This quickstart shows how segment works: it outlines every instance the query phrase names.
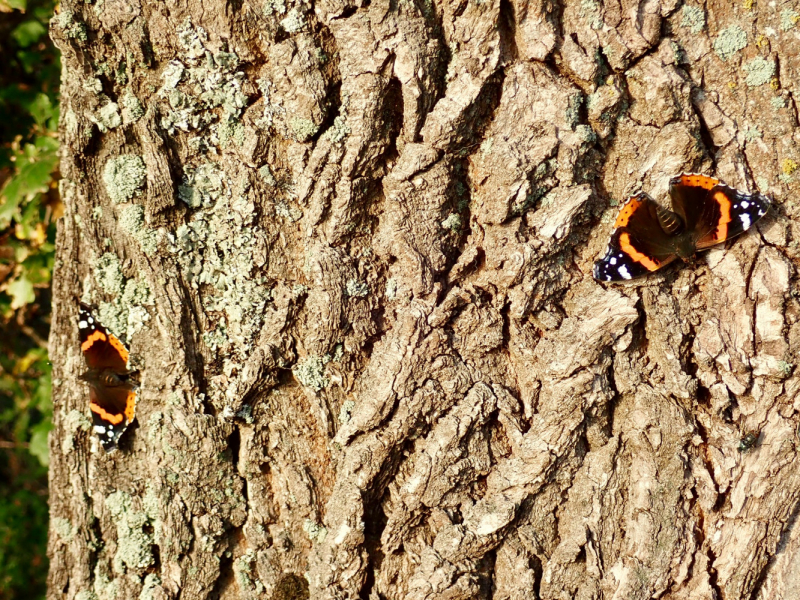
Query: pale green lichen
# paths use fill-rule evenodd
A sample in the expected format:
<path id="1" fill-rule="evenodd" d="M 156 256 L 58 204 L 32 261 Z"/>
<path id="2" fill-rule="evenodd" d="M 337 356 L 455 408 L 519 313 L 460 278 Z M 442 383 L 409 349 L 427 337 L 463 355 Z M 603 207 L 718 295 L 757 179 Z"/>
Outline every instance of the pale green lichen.
<path id="1" fill-rule="evenodd" d="M 389 300 L 393 300 L 396 298 L 398 286 L 397 282 L 395 278 L 389 278 L 386 283 L 385 295 Z"/>
<path id="2" fill-rule="evenodd" d="M 149 313 L 145 307 L 153 304 L 152 294 L 148 285 L 143 281 L 132 279 L 126 282 L 125 289 L 121 298 L 115 304 L 119 314 L 124 320 L 125 327 L 123 330 L 128 339 L 140 331 L 150 319 Z"/>
<path id="3" fill-rule="evenodd" d="M 309 355 L 305 360 L 298 362 L 292 370 L 295 377 L 298 381 L 306 387 L 318 392 L 325 388 L 329 383 L 329 379 L 325 374 L 323 361 L 321 357 L 313 355 Z"/>
<path id="4" fill-rule="evenodd" d="M 154 573 L 150 573 L 145 578 L 142 590 L 139 597 L 139 600 L 153 600 L 156 598 L 163 598 L 164 594 L 161 588 L 161 579 Z M 157 590 L 161 590 L 161 593 L 156 595 Z"/>
<path id="5" fill-rule="evenodd" d="M 597 136 L 593 129 L 588 125 L 580 124 L 575 127 L 575 130 L 578 135 L 583 143 L 588 144 L 594 144 L 597 140 Z"/>
<path id="6" fill-rule="evenodd" d="M 257 170 L 260 177 L 264 180 L 267 185 L 274 187 L 277 183 L 277 182 L 268 164 L 266 164 Z"/>
<path id="7" fill-rule="evenodd" d="M 327 536 L 327 528 L 323 525 L 309 519 L 306 519 L 303 524 L 303 528 L 312 542 L 323 543 Z"/>
<path id="8" fill-rule="evenodd" d="M 787 104 L 785 99 L 781 96 L 776 96 L 771 99 L 770 102 L 774 109 L 778 109 L 785 108 Z"/>
<path id="9" fill-rule="evenodd" d="M 319 126 L 310 120 L 298 117 L 292 117 L 289 123 L 293 139 L 299 142 L 303 142 L 307 141 L 316 134 L 319 129 Z"/>
<path id="10" fill-rule="evenodd" d="M 684 5 L 682 12 L 681 26 L 689 29 L 691 33 L 696 34 L 700 33 L 705 25 L 705 14 L 703 9 L 696 6 Z"/>
<path id="11" fill-rule="evenodd" d="M 670 43 L 670 48 L 672 51 L 673 61 L 678 64 L 689 62 L 684 51 L 680 45 L 676 42 L 671 40 Z"/>
<path id="12" fill-rule="evenodd" d="M 737 24 L 729 27 L 721 31 L 714 42 L 713 46 L 715 51 L 722 61 L 726 61 L 735 54 L 746 47 L 747 43 L 747 37 L 745 31 Z"/>
<path id="13" fill-rule="evenodd" d="M 744 133 L 746 142 L 750 142 L 763 137 L 763 133 L 759 130 L 757 126 L 748 126 Z"/>
<path id="14" fill-rule="evenodd" d="M 250 550 L 234 561 L 233 568 L 235 577 L 240 589 L 249 593 L 254 593 L 259 596 L 264 592 L 265 588 L 262 582 L 253 576 L 253 564 L 257 558 L 253 550 Z"/>
<path id="15" fill-rule="evenodd" d="M 74 600 L 99 600 L 97 596 L 94 591 L 88 590 L 84 590 L 77 593 Z"/>
<path id="16" fill-rule="evenodd" d="M 221 123 L 220 123 L 217 129 L 221 147 L 224 148 L 228 146 L 231 141 L 235 142 L 240 147 L 244 144 L 245 134 L 244 124 L 231 119 Z"/>
<path id="17" fill-rule="evenodd" d="M 339 414 L 338 419 L 341 424 L 345 424 L 349 422 L 351 418 L 351 413 L 355 406 L 355 402 L 351 400 L 348 400 L 343 403 Z"/>
<path id="18" fill-rule="evenodd" d="M 346 122 L 346 118 L 342 115 L 340 115 L 335 118 L 331 127 L 325 132 L 325 136 L 333 143 L 338 143 L 345 139 L 351 132 L 349 127 Z"/>
<path id="19" fill-rule="evenodd" d="M 183 78 L 184 74 L 186 70 L 183 64 L 177 60 L 173 60 L 166 66 L 161 76 L 164 83 L 161 89 L 161 94 L 167 94 L 176 88 Z M 176 98 L 174 101 L 176 103 L 180 100 Z M 173 102 L 171 101 L 173 108 L 175 107 Z"/>
<path id="20" fill-rule="evenodd" d="M 153 301 L 149 287 L 145 282 L 135 279 L 125 280 L 119 259 L 113 253 L 105 253 L 95 262 L 94 279 L 105 293 L 116 297 L 113 301 L 100 303 L 98 307 L 98 317 L 103 324 L 119 337 L 129 338 L 140 330 L 149 319 L 149 314 L 143 305 L 151 305 Z"/>
<path id="21" fill-rule="evenodd" d="M 117 256 L 112 253 L 105 253 L 94 263 L 94 278 L 103 291 L 112 295 L 117 295 L 123 291 L 124 279 L 121 263 Z"/>
<path id="22" fill-rule="evenodd" d="M 792 372 L 794 368 L 794 364 L 783 360 L 779 360 L 777 364 L 778 370 L 779 368 L 780 374 L 784 377 L 788 377 Z"/>
<path id="23" fill-rule="evenodd" d="M 142 104 L 134 94 L 129 90 L 126 91 L 122 98 L 122 120 L 125 125 L 138 121 L 144 114 L 144 110 Z"/>
<path id="24" fill-rule="evenodd" d="M 295 7 L 290 10 L 286 17 L 282 20 L 280 22 L 281 27 L 288 33 L 295 33 L 301 31 L 306 26 L 307 22 L 303 13 L 299 8 Z"/>
<path id="25" fill-rule="evenodd" d="M 106 571 L 105 563 L 99 561 L 94 570 L 94 591 L 100 600 L 117 600 L 118 596 L 118 584 L 116 580 L 111 580 Z"/>
<path id="26" fill-rule="evenodd" d="M 122 491 L 117 491 L 106 497 L 105 504 L 111 515 L 117 530 L 117 551 L 113 559 L 114 570 L 119 573 L 124 573 L 128 570 L 140 571 L 150 566 L 154 559 L 152 549 L 154 542 L 153 535 L 149 531 L 152 525 L 151 521 L 145 512 L 134 511 L 132 499 L 130 495 Z"/>
<path id="27" fill-rule="evenodd" d="M 351 279 L 346 282 L 345 289 L 345 295 L 349 297 L 366 297 L 369 293 L 369 287 L 366 283 L 358 281 L 357 279 Z"/>
<path id="28" fill-rule="evenodd" d="M 122 228 L 129 232 L 139 243 L 142 250 L 146 255 L 151 256 L 154 254 L 157 248 L 157 232 L 145 226 L 144 207 L 137 204 L 133 204 L 124 207 L 120 216 L 119 222 Z"/>
<path id="29" fill-rule="evenodd" d="M 747 74 L 745 81 L 749 87 L 756 87 L 770 82 L 775 72 L 775 64 L 772 60 L 767 60 L 761 57 L 757 57 L 750 62 L 744 65 L 744 69 Z"/>
<path id="30" fill-rule="evenodd" d="M 265 16 L 270 16 L 274 14 L 278 14 L 282 15 L 286 13 L 286 8 L 284 0 L 266 0 L 263 4 L 263 12 Z"/>
<path id="31" fill-rule="evenodd" d="M 51 524 L 52 529 L 62 541 L 68 541 L 73 537 L 74 531 L 71 522 L 67 519 L 60 517 L 56 517 L 52 519 Z"/>
<path id="32" fill-rule="evenodd" d="M 285 113 L 285 110 L 280 106 L 271 102 L 271 88 L 273 84 L 265 76 L 257 80 L 257 85 L 262 94 L 263 100 L 263 111 L 262 116 L 257 119 L 255 123 L 259 128 L 266 130 L 272 127 L 275 115 L 279 113 Z"/>
<path id="33" fill-rule="evenodd" d="M 595 0 L 581 0 L 580 5 L 580 14 L 588 23 L 591 28 L 596 30 L 600 30 L 603 28 L 604 24 L 602 17 L 600 4 Z"/>
<path id="34" fill-rule="evenodd" d="M 566 110 L 565 118 L 570 127 L 574 127 L 579 123 L 580 117 L 580 112 L 584 99 L 583 93 L 578 93 L 570 96 L 568 100 L 568 106 Z"/>
<path id="35" fill-rule="evenodd" d="M 250 186 L 237 190 L 232 189 L 233 184 L 223 171 L 214 171 L 214 185 L 199 187 L 205 190 L 201 195 L 212 189 L 214 193 L 206 196 L 206 203 L 212 205 L 198 210 L 187 224 L 181 226 L 173 233 L 168 231 L 166 238 L 168 250 L 175 256 L 184 278 L 189 285 L 201 292 L 206 310 L 224 313 L 225 319 L 220 321 L 216 331 L 203 337 L 214 350 L 224 350 L 230 355 L 233 351 L 240 361 L 250 353 L 253 336 L 261 329 L 267 302 L 272 298 L 266 279 L 258 272 L 264 263 L 254 259 L 254 248 L 262 247 L 265 242 L 263 230 L 255 224 L 256 218 L 254 202 L 248 198 Z"/>
<path id="36" fill-rule="evenodd" d="M 194 27 L 188 19 L 179 29 L 179 41 L 185 52 L 180 60 L 173 60 L 162 72 L 163 85 L 157 94 L 170 105 L 162 111 L 161 125 L 170 135 L 180 131 L 194 134 L 187 142 L 194 153 L 202 153 L 209 149 L 227 145 L 233 141 L 240 144 L 244 141 L 245 131 L 241 121 L 241 115 L 248 102 L 248 96 L 243 90 L 245 73 L 237 70 L 241 61 L 236 54 L 225 51 L 214 53 L 206 49 L 207 35 L 202 27 Z"/>
<path id="37" fill-rule="evenodd" d="M 456 213 L 450 213 L 440 224 L 442 228 L 450 230 L 454 232 L 459 232 L 462 226 L 462 220 L 460 215 Z"/>
<path id="38" fill-rule="evenodd" d="M 98 205 L 99 206 L 95 206 L 92 210 L 92 219 L 96 221 L 100 220 L 102 218 L 103 212 L 103 207 Z"/>
<path id="39" fill-rule="evenodd" d="M 58 28 L 62 29 L 66 38 L 75 39 L 82 42 L 88 41 L 88 36 L 86 26 L 83 22 L 77 21 L 73 12 L 69 10 L 63 10 L 52 18 L 52 23 Z"/>
<path id="40" fill-rule="evenodd" d="M 332 354 L 327 354 L 323 356 L 323 364 L 326 364 L 331 361 L 336 362 L 340 362 L 344 355 L 344 348 L 342 343 L 337 343 L 334 347 Z"/>
<path id="41" fill-rule="evenodd" d="M 119 107 L 116 103 L 110 102 L 97 111 L 97 122 L 99 129 L 103 132 L 113 129 L 122 125 L 122 118 L 119 112 Z"/>
<path id="42" fill-rule="evenodd" d="M 179 198 L 192 208 L 210 207 L 226 193 L 226 181 L 223 171 L 213 163 L 207 161 L 196 168 L 187 167 L 184 184 L 179 187 L 178 194 Z"/>
<path id="43" fill-rule="evenodd" d="M 121 155 L 111 159 L 106 163 L 103 174 L 103 180 L 109 197 L 116 203 L 121 203 L 129 201 L 140 193 L 146 182 L 146 169 L 143 159 L 136 155 Z"/>
<path id="44" fill-rule="evenodd" d="M 781 17 L 781 24 L 780 26 L 783 31 L 787 31 L 793 28 L 800 20 L 800 13 L 790 8 L 782 10 L 780 17 Z"/>
<path id="45" fill-rule="evenodd" d="M 185 21 L 177 28 L 178 41 L 181 46 L 186 57 L 195 59 L 203 57 L 205 53 L 205 45 L 208 40 L 207 32 L 201 27 L 193 27 L 191 19 L 187 17 Z"/>
<path id="46" fill-rule="evenodd" d="M 204 342 L 212 352 L 224 347 L 228 344 L 229 338 L 226 327 L 224 323 L 220 323 L 214 330 L 202 333 L 202 338 Z"/>
<path id="47" fill-rule="evenodd" d="M 84 90 L 92 94 L 101 94 L 103 90 L 103 85 L 101 80 L 97 78 L 88 78 L 83 82 L 82 86 Z"/>
<path id="48" fill-rule="evenodd" d="M 304 216 L 301 210 L 292 204 L 288 204 L 282 201 L 275 202 L 276 215 L 292 222 L 297 222 Z"/>

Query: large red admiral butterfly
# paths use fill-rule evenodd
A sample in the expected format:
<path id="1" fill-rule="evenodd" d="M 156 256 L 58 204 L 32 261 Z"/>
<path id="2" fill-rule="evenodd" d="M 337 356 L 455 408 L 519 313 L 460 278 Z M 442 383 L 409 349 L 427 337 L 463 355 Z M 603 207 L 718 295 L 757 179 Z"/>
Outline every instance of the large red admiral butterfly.
<path id="1" fill-rule="evenodd" d="M 731 188 L 715 178 L 697 174 L 683 174 L 670 180 L 669 193 L 672 204 L 672 211 L 663 208 L 644 192 L 640 192 L 628 199 L 617 217 L 605 256 L 594 264 L 593 277 L 601 281 L 622 281 L 642 276 L 657 270 L 676 259 L 690 260 L 696 252 L 723 242 L 746 231 L 768 211 L 771 203 L 770 199 L 758 193 L 747 194 Z"/>
<path id="2" fill-rule="evenodd" d="M 93 315 L 90 307 L 81 302 L 79 312 L 79 329 L 81 348 L 89 370 L 79 377 L 90 385 L 90 402 L 89 407 L 92 414 L 94 432 L 98 434 L 103 448 L 108 452 L 116 449 L 119 438 L 134 419 L 137 400 L 138 387 L 131 377 L 131 373 L 127 368 L 129 353 L 120 340 L 106 329 Z"/>

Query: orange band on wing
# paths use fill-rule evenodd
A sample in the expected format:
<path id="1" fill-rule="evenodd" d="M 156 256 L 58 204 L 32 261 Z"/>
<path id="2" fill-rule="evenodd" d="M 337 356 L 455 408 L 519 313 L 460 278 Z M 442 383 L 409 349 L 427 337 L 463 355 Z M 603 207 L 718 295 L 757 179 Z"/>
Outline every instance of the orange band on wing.
<path id="1" fill-rule="evenodd" d="M 715 186 L 721 182 L 718 179 L 698 174 L 683 174 L 681 177 L 681 184 L 692 187 L 699 187 L 703 189 L 710 190 Z"/>
<path id="2" fill-rule="evenodd" d="M 714 234 L 715 239 L 721 242 L 727 238 L 728 230 L 728 225 L 731 221 L 731 215 L 730 211 L 731 207 L 731 203 L 728 197 L 722 192 L 716 192 L 713 197 L 719 206 L 720 210 L 720 220 L 717 228 Z"/>
<path id="3" fill-rule="evenodd" d="M 95 341 L 106 341 L 106 335 L 102 331 L 96 330 L 83 342 L 81 346 L 81 350 L 85 352 L 92 346 Z"/>
<path id="4" fill-rule="evenodd" d="M 656 271 L 660 266 L 659 262 L 638 251 L 630 242 L 630 237 L 628 233 L 621 233 L 619 239 L 620 248 L 624 253 L 637 262 L 641 264 L 650 271 Z"/>
<path id="5" fill-rule="evenodd" d="M 107 421 L 115 425 L 120 423 L 123 418 L 123 414 L 117 414 L 115 415 L 107 412 L 103 408 L 96 404 L 90 403 L 90 410 L 95 413 L 99 415 L 104 421 Z"/>
<path id="6" fill-rule="evenodd" d="M 620 212 L 615 222 L 614 227 L 617 228 L 627 226 L 630 218 L 642 205 L 642 201 L 637 200 L 635 196 L 629 199 Z"/>
<path id="7" fill-rule="evenodd" d="M 114 335 L 109 335 L 109 341 L 113 347 L 117 350 L 123 362 L 127 363 L 129 354 L 123 345 Z"/>
<path id="8" fill-rule="evenodd" d="M 135 416 L 135 410 L 136 404 L 135 400 L 136 396 L 136 392 L 129 392 L 126 401 L 125 415 L 128 422 L 132 422 Z"/>

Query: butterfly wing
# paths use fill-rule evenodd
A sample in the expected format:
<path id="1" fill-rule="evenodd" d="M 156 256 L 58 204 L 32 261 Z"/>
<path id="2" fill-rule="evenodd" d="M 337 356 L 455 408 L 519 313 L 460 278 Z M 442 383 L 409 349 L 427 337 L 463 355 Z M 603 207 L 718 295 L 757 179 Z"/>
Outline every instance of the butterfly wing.
<path id="1" fill-rule="evenodd" d="M 90 410 L 92 414 L 94 432 L 98 434 L 103 448 L 108 452 L 116 448 L 120 437 L 134 419 L 137 400 L 137 389 L 134 385 L 127 383 L 117 386 L 107 386 L 93 381 L 90 388 Z"/>
<path id="2" fill-rule="evenodd" d="M 707 195 L 703 212 L 697 223 L 693 234 L 698 250 L 706 248 L 723 242 L 744 232 L 768 212 L 771 202 L 769 198 L 758 193 L 746 194 L 723 184 L 717 184 Z"/>
<path id="3" fill-rule="evenodd" d="M 129 355 L 128 351 L 119 339 L 107 330 L 93 315 L 90 307 L 81 303 L 79 311 L 79 333 L 82 351 L 88 366 L 92 369 L 109 369 L 117 373 L 122 374 L 127 372 L 127 364 Z"/>
<path id="4" fill-rule="evenodd" d="M 593 277 L 601 281 L 623 281 L 643 276 L 661 268 L 676 258 L 674 243 L 671 236 L 667 234 L 661 226 L 657 214 L 657 205 L 648 195 L 641 192 L 628 199 L 617 218 L 605 256 L 594 264 Z"/>
<path id="5" fill-rule="evenodd" d="M 718 179 L 694 173 L 685 173 L 670 179 L 669 192 L 673 209 L 682 218 L 684 223 L 689 225 L 698 223 L 706 210 L 707 204 L 706 200 L 711 190 L 721 183 Z"/>

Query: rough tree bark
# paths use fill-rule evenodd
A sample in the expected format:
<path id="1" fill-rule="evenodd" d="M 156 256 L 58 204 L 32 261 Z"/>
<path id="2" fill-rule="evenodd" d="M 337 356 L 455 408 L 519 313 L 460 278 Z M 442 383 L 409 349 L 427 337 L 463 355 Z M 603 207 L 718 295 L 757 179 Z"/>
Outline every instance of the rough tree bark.
<path id="1" fill-rule="evenodd" d="M 324 598 L 329 599 L 800 598 L 800 474 L 797 269 L 800 139 L 796 102 L 800 89 L 800 14 L 792 2 L 584 0 L 315 0 L 67 0 L 51 31 L 63 53 L 62 128 L 65 217 L 60 221 L 51 342 L 55 406 L 51 476 L 50 599 Z M 756 229 L 689 266 L 678 265 L 629 286 L 602 286 L 591 278 L 591 263 L 604 249 L 619 203 L 640 187 L 663 201 L 668 178 L 685 170 L 711 173 L 737 187 L 774 195 L 775 208 Z M 127 341 L 142 381 L 137 419 L 116 453 L 104 454 L 91 431 L 76 317 L 78 299 L 96 303 L 104 323 Z"/>

